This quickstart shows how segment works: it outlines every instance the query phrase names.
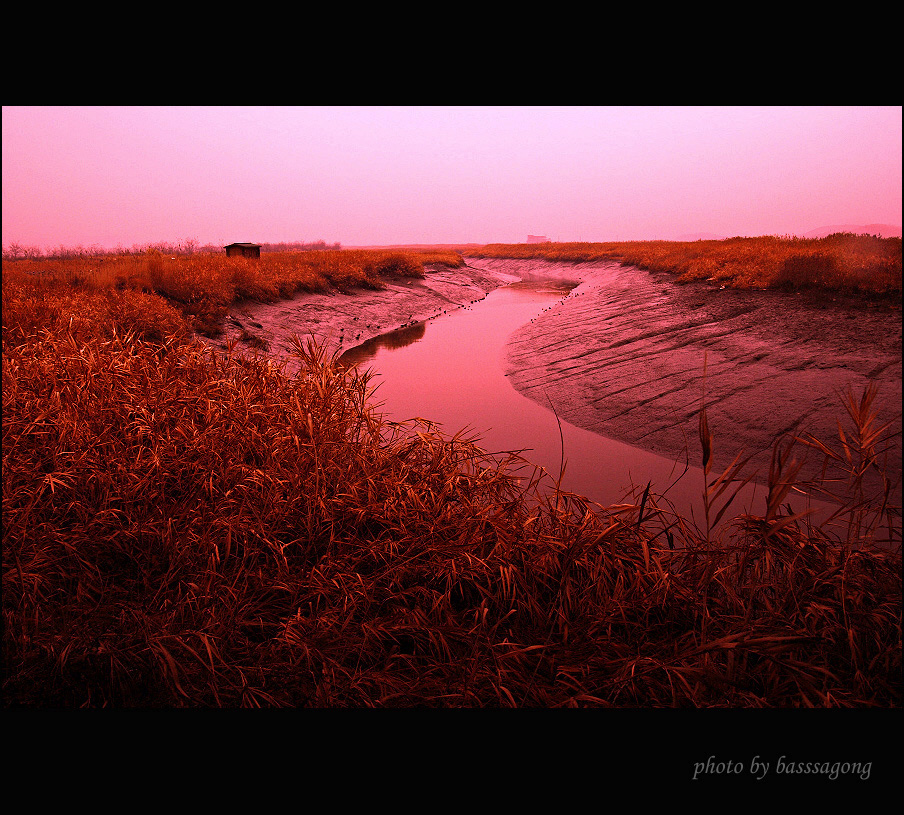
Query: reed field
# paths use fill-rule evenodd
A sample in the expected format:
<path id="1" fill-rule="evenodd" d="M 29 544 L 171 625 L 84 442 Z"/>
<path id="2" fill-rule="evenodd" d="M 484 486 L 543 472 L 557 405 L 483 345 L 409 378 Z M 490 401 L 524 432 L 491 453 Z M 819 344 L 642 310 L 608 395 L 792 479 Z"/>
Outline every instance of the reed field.
<path id="1" fill-rule="evenodd" d="M 29 278 L 63 283 L 74 289 L 135 291 L 159 295 L 188 318 L 195 330 L 205 334 L 217 334 L 230 304 L 244 300 L 268 302 L 290 297 L 299 292 L 346 291 L 356 288 L 381 289 L 387 276 L 424 277 L 424 264 L 439 264 L 455 267 L 464 263 L 458 253 L 446 250 L 433 251 L 351 250 L 283 252 L 263 253 L 259 259 L 228 257 L 223 253 L 201 253 L 170 255 L 153 249 L 137 254 L 102 254 L 63 259 L 28 259 L 3 262 L 4 281 L 9 276 L 20 280 Z"/>
<path id="2" fill-rule="evenodd" d="M 468 250 L 468 254 L 477 257 L 535 258 L 563 262 L 614 260 L 652 271 L 673 273 L 679 282 L 706 281 L 742 288 L 816 289 L 895 298 L 900 298 L 902 290 L 902 238 L 885 238 L 847 233 L 837 233 L 820 239 L 763 236 L 753 238 L 739 237 L 722 240 L 678 241 L 649 241 L 602 243 L 494 244 Z"/>
<path id="3" fill-rule="evenodd" d="M 893 473 L 875 494 L 865 491 L 863 476 L 891 440 L 869 389 L 839 403 L 840 433 L 834 448 L 804 437 L 776 447 L 761 515 L 733 514 L 732 496 L 744 477 L 739 460 L 722 474 L 712 471 L 713 436 L 701 410 L 699 432 L 704 520 L 697 526 L 641 485 L 626 503 L 603 508 L 557 488 L 558 473 L 545 473 L 515 454 L 492 455 L 473 436 L 444 434 L 424 418 L 399 425 L 381 417 L 368 373 L 342 367 L 311 341 L 295 340 L 299 373 L 236 348 L 214 349 L 195 340 L 196 331 L 216 331 L 217 314 L 240 298 L 273 299 L 297 292 L 380 284 L 388 274 L 419 275 L 425 262 L 459 263 L 460 255 L 345 252 L 275 253 L 258 261 L 212 256 L 84 259 L 73 264 L 27 260 L 3 265 L 3 706 L 8 708 L 457 707 L 894 707 L 902 704 L 901 508 L 891 504 Z M 819 524 L 787 507 L 790 492 L 809 490 L 835 503 L 835 516 Z M 826 479 L 818 484 L 797 483 L 795 452 L 808 446 L 826 458 Z"/>

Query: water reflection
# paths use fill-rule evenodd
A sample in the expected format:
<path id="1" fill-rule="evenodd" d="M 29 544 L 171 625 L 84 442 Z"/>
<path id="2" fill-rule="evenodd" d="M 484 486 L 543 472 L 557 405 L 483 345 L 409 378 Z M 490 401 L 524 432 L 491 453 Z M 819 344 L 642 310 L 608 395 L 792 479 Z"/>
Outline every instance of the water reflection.
<path id="1" fill-rule="evenodd" d="M 577 281 L 524 280 L 491 292 L 484 300 L 431 320 L 429 332 L 425 322 L 383 335 L 343 354 L 341 362 L 362 365 L 373 373 L 379 411 L 395 422 L 418 417 L 437 422 L 449 436 L 465 428 L 479 436 L 479 446 L 491 452 L 524 451 L 525 458 L 545 469 L 553 481 L 558 477 L 564 452 L 565 468 L 562 487 L 606 506 L 621 502 L 632 493 L 639 494 L 650 480 L 654 494 L 668 493 L 668 497 L 685 517 L 700 516 L 703 473 L 698 467 L 686 468 L 686 461 L 676 462 L 561 421 L 561 429 L 552 405 L 539 404 L 515 391 L 503 370 L 506 340 L 513 332 L 565 297 Z M 749 485 L 734 504 L 742 510 L 754 500 L 755 486 Z"/>
<path id="2" fill-rule="evenodd" d="M 418 341 L 424 337 L 426 330 L 426 322 L 423 321 L 374 337 L 359 345 L 344 352 L 338 360 L 340 364 L 350 367 L 366 362 L 375 358 L 381 349 L 393 350 L 402 348 Z"/>
<path id="3" fill-rule="evenodd" d="M 525 458 L 547 471 L 550 486 L 558 476 L 563 457 L 566 463 L 561 487 L 605 506 L 639 501 L 648 482 L 654 495 L 665 495 L 681 516 L 701 524 L 703 517 L 701 496 L 704 483 L 702 468 L 689 465 L 686 457 L 677 462 L 558 420 L 553 405 L 537 403 L 516 391 L 503 372 L 506 340 L 516 330 L 564 298 L 579 281 L 536 279 L 526 279 L 495 290 L 482 300 L 445 315 L 422 322 L 377 337 L 344 353 L 339 361 L 349 365 L 362 365 L 374 375 L 376 408 L 390 420 L 401 421 L 419 417 L 436 422 L 450 436 L 463 429 L 479 437 L 478 445 L 489 452 L 522 451 Z M 744 511 L 763 514 L 767 489 L 752 482 L 742 489 L 732 504 L 728 519 Z M 825 507 L 803 497 L 792 501 L 796 512 L 813 505 L 825 516 Z M 693 448 L 691 462 L 699 462 L 700 450 Z"/>

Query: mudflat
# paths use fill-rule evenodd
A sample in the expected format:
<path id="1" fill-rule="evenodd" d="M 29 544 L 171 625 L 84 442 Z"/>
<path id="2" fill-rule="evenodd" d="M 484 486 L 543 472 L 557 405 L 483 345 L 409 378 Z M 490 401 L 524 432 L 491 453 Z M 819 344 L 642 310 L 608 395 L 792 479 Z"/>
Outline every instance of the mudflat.
<path id="1" fill-rule="evenodd" d="M 468 266 L 454 269 L 444 266 L 427 266 L 425 278 L 395 276 L 384 279 L 385 288 L 380 290 L 357 289 L 344 293 L 336 292 L 303 294 L 273 303 L 244 302 L 233 307 L 224 324 L 224 336 L 214 344 L 222 345 L 233 339 L 278 358 L 284 358 L 292 349 L 291 338 L 296 336 L 303 341 L 312 336 L 331 354 L 340 354 L 377 337 L 408 329 L 425 320 L 459 309 L 485 297 L 489 291 L 515 281 L 517 277 L 502 270 L 484 270 Z"/>
<path id="2" fill-rule="evenodd" d="M 562 417 L 574 424 L 677 460 L 689 452 L 691 464 L 700 464 L 699 411 L 704 402 L 714 440 L 714 468 L 726 467 L 740 450 L 755 454 L 750 466 L 766 477 L 773 443 L 783 435 L 808 434 L 837 446 L 839 418 L 847 431 L 851 426 L 840 397 L 850 387 L 859 398 L 868 383 L 877 384 L 879 415 L 898 435 L 886 461 L 889 473 L 897 479 L 901 471 L 902 328 L 901 305 L 823 292 L 793 292 L 731 289 L 705 283 L 678 284 L 672 275 L 653 273 L 615 263 L 583 264 L 547 264 L 533 261 L 520 268 L 521 274 L 575 277 L 582 281 L 562 302 L 511 335 L 506 363 L 513 386 L 541 403 L 549 397 Z M 811 451 L 800 476 L 816 477 L 823 459 Z M 505 263 L 507 272 L 518 268 Z"/>
<path id="3" fill-rule="evenodd" d="M 672 275 L 652 273 L 613 262 L 553 263 L 548 261 L 468 258 L 463 268 L 430 267 L 424 279 L 391 278 L 385 290 L 303 295 L 273 304 L 245 303 L 234 308 L 226 326 L 226 338 L 245 339 L 279 357 L 291 348 L 290 337 L 313 335 L 331 351 L 341 352 L 377 337 L 474 303 L 496 287 L 527 277 L 571 282 L 571 293 L 510 336 L 505 364 L 512 386 L 545 407 L 552 403 L 560 417 L 578 426 L 673 459 L 700 464 L 699 411 L 704 402 L 714 440 L 714 468 L 724 468 L 740 451 L 755 455 L 750 466 L 766 477 L 772 444 L 783 435 L 808 433 L 829 444 L 838 439 L 838 420 L 850 428 L 840 396 L 850 387 L 859 396 L 869 383 L 877 384 L 879 415 L 898 434 L 887 458 L 888 471 L 896 479 L 901 473 L 902 323 L 900 305 L 823 292 L 790 292 L 730 289 L 707 283 L 678 284 Z M 816 477 L 823 458 L 811 452 L 800 475 Z"/>

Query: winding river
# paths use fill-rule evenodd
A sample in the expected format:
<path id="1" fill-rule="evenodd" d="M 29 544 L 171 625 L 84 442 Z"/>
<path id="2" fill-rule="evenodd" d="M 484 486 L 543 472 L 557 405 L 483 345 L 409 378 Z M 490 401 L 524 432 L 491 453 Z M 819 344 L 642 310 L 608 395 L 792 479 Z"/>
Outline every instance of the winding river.
<path id="1" fill-rule="evenodd" d="M 575 287 L 577 282 L 532 280 L 514 283 L 497 289 L 462 309 L 376 337 L 344 353 L 340 361 L 372 370 L 377 388 L 375 397 L 382 413 L 395 422 L 418 417 L 437 422 L 448 436 L 466 428 L 479 437 L 478 445 L 489 452 L 522 451 L 525 458 L 547 470 L 550 485 L 559 477 L 564 456 L 565 467 L 561 487 L 605 506 L 638 499 L 649 481 L 653 492 L 666 496 L 685 517 L 700 519 L 703 470 L 588 431 L 558 418 L 551 403 L 546 407 L 516 391 L 504 369 L 506 345 L 512 334 L 563 300 Z M 736 501 L 739 510 L 763 499 L 765 489 L 749 486 Z"/>
<path id="2" fill-rule="evenodd" d="M 448 437 L 466 428 L 489 453 L 516 451 L 548 473 L 552 486 L 565 462 L 561 488 L 608 507 L 626 500 L 635 504 L 649 482 L 653 494 L 665 496 L 683 516 L 702 524 L 703 477 L 698 425 L 703 400 L 715 440 L 711 477 L 724 470 L 739 451 L 753 456 L 744 474 L 757 473 L 760 480 L 739 494 L 727 517 L 746 511 L 763 515 L 773 442 L 808 434 L 830 445 L 838 442 L 838 422 L 847 418 L 838 397 L 850 389 L 858 395 L 867 387 L 879 387 L 879 418 L 890 421 L 891 441 L 885 454 L 885 471 L 895 476 L 901 469 L 901 308 L 822 292 L 734 290 L 707 282 L 683 285 L 670 276 L 608 261 L 582 263 L 468 258 L 461 269 L 431 268 L 423 278 L 388 278 L 380 291 L 307 293 L 272 304 L 246 303 L 232 310 L 223 341 L 254 336 L 277 358 L 291 350 L 290 337 L 314 335 L 330 352 L 373 371 L 378 408 L 393 421 L 418 417 L 438 423 Z M 810 453 L 803 462 L 802 478 L 818 478 L 822 456 Z M 804 496 L 791 502 L 799 512 Z M 899 478 L 893 500 L 901 499 Z"/>

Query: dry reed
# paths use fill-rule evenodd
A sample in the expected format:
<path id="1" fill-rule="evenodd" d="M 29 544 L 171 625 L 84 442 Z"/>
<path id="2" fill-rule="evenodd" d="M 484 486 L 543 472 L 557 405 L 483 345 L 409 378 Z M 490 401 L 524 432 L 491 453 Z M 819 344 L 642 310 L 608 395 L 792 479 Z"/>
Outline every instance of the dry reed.
<path id="1" fill-rule="evenodd" d="M 292 377 L 272 362 L 194 344 L 186 317 L 150 293 L 66 285 L 29 287 L 3 274 L 3 705 L 39 707 L 661 707 L 896 706 L 901 704 L 901 561 L 899 509 L 865 495 L 839 503 L 833 522 L 818 526 L 786 507 L 792 463 L 783 447 L 775 456 L 766 510 L 700 531 L 647 489 L 637 502 L 602 508 L 566 492 L 517 455 L 490 456 L 474 437 L 444 435 L 426 420 L 394 425 L 379 414 L 367 374 L 345 369 L 311 342 L 294 345 L 301 372 Z M 820 452 L 855 485 L 887 439 L 868 395 L 848 402 L 851 430 Z M 708 466 L 706 489 L 714 517 L 723 510 L 741 473 L 713 474 Z M 703 450 L 713 443 L 702 413 Z"/>
<path id="2" fill-rule="evenodd" d="M 59 259 L 3 261 L 3 278 L 38 295 L 47 288 L 109 292 L 113 290 L 158 294 L 183 315 L 193 329 L 210 336 L 218 335 L 229 305 L 246 300 L 270 302 L 302 292 L 347 291 L 356 288 L 380 289 L 389 276 L 424 277 L 426 263 L 458 267 L 464 262 L 458 253 L 451 251 L 337 250 L 264 253 L 258 260 L 207 253 L 169 256 L 153 249 L 139 255 L 106 255 Z"/>
<path id="3" fill-rule="evenodd" d="M 837 233 L 820 239 L 768 236 L 692 241 L 639 241 L 602 243 L 494 244 L 468 250 L 468 254 L 477 257 L 539 258 L 560 262 L 579 262 L 614 260 L 647 270 L 673 273 L 679 282 L 704 281 L 740 288 L 818 289 L 900 299 L 902 289 L 902 238 L 880 238 L 875 236 Z"/>

